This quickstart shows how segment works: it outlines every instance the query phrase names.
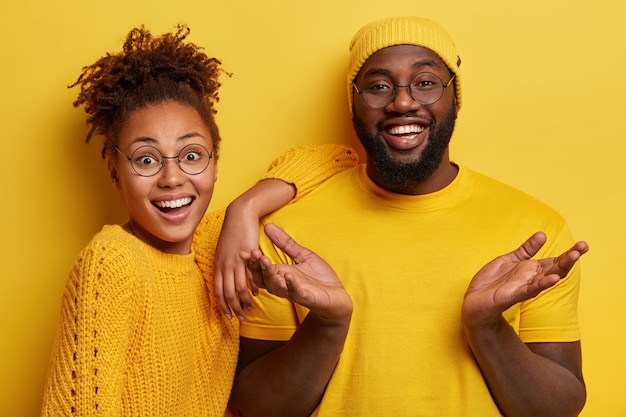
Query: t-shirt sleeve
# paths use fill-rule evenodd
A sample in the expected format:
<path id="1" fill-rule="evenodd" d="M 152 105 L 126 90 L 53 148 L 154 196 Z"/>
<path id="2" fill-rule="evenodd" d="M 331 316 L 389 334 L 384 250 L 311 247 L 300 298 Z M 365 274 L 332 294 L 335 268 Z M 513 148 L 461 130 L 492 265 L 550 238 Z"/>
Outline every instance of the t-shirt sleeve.
<path id="1" fill-rule="evenodd" d="M 570 342 L 580 340 L 580 334 L 577 311 L 581 277 L 580 259 L 566 277 L 562 279 L 555 285 L 534 298 L 522 303 L 520 307 L 520 325 L 519 334 L 521 339 L 526 343 L 539 342 Z M 573 246 L 574 240 L 567 225 L 563 223 L 559 230 L 554 231 L 554 239 L 548 242 L 548 247 L 536 256 L 543 258 L 557 256 Z M 548 232 L 548 239 L 551 239 L 550 232 Z"/>
<path id="2" fill-rule="evenodd" d="M 355 166 L 359 163 L 359 157 L 355 150 L 347 146 L 336 144 L 328 144 L 326 145 L 305 145 L 294 148 L 286 152 L 271 163 L 264 178 L 279 179 L 296 186 L 297 192 L 294 201 L 300 199 L 329 178 L 338 173 Z"/>
<path id="3" fill-rule="evenodd" d="M 254 305 L 254 310 L 246 313 L 246 320 L 240 323 L 240 336 L 252 339 L 274 341 L 286 341 L 290 339 L 299 324 L 295 305 L 288 300 L 273 295 L 261 288 L 258 295 L 253 297 Z"/>
<path id="4" fill-rule="evenodd" d="M 258 296 L 252 297 L 254 304 L 254 310 L 246 313 L 246 319 L 240 324 L 240 336 L 252 339 L 274 341 L 284 341 L 289 340 L 306 314 L 306 309 L 293 303 L 288 300 L 271 294 L 264 289 L 260 289 Z M 264 254 L 269 257 L 274 263 L 291 264 L 291 259 L 274 245 L 263 233 L 260 239 L 260 247 Z"/>

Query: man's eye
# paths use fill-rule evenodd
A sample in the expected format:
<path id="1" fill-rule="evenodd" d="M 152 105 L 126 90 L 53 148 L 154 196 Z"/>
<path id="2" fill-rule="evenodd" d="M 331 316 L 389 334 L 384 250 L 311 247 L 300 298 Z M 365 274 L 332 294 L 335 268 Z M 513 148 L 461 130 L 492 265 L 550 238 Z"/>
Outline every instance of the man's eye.
<path id="1" fill-rule="evenodd" d="M 380 82 L 378 83 L 371 83 L 366 85 L 364 89 L 365 91 L 373 93 L 385 93 L 391 91 L 393 87 L 389 84 L 384 82 Z"/>
<path id="2" fill-rule="evenodd" d="M 415 77 L 411 84 L 411 88 L 416 89 L 423 90 L 427 90 L 439 88 L 441 82 L 435 75 L 431 74 L 426 74 L 419 76 Z"/>
<path id="3" fill-rule="evenodd" d="M 378 84 L 371 87 L 372 90 L 382 90 L 389 89 L 390 87 L 389 85 L 385 84 Z"/>

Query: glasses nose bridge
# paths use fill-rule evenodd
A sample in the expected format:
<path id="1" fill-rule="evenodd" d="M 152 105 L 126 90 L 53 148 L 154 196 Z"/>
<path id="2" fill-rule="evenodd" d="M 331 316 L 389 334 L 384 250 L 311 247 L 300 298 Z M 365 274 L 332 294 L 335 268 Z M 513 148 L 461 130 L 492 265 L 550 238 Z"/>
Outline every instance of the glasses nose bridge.
<path id="1" fill-rule="evenodd" d="M 408 92 L 410 93 L 412 92 L 411 85 L 395 85 L 394 83 L 394 94 L 395 94 L 398 88 L 407 88 Z"/>
<path id="2" fill-rule="evenodd" d="M 413 91 L 411 87 L 411 84 L 403 85 L 399 85 L 393 84 L 394 88 L 393 89 L 393 93 L 390 100 L 389 104 L 396 101 L 396 100 L 398 96 L 398 89 L 405 88 L 406 88 L 407 93 L 410 100 L 416 103 L 419 103 L 413 95 Z"/>
<path id="3" fill-rule="evenodd" d="M 178 160 L 175 162 L 180 163 L 180 155 L 172 156 L 167 156 L 161 155 L 164 161 L 162 162 L 165 162 L 165 160 L 170 159 L 170 160 L 173 159 Z"/>
<path id="4" fill-rule="evenodd" d="M 172 162 L 175 162 L 177 166 L 178 169 L 184 173 L 185 173 L 180 164 L 180 155 L 174 156 L 165 156 L 161 154 L 162 159 L 159 170 L 157 174 L 161 172 L 165 167 L 166 161 L 169 160 L 175 160 Z"/>

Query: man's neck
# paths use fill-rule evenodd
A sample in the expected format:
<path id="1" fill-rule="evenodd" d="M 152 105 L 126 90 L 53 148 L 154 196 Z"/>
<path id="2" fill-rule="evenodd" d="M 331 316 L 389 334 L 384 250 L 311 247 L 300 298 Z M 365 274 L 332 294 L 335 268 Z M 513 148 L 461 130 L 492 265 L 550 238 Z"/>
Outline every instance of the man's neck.
<path id="1" fill-rule="evenodd" d="M 382 188 L 394 193 L 409 195 L 423 195 L 432 193 L 440 190 L 448 186 L 455 179 L 458 172 L 458 166 L 446 159 L 441 163 L 437 169 L 429 178 L 418 181 L 412 184 L 400 185 L 388 184 L 374 168 L 372 164 L 368 162 L 366 171 L 369 178 L 376 184 Z"/>

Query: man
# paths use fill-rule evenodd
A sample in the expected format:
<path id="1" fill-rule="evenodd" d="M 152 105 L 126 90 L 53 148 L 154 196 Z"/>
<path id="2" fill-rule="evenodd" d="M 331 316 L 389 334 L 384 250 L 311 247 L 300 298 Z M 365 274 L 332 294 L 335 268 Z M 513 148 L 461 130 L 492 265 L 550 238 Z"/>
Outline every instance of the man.
<path id="1" fill-rule="evenodd" d="M 448 145 L 462 101 L 460 63 L 452 38 L 436 23 L 423 18 L 403 17 L 371 22 L 352 38 L 348 71 L 348 94 L 355 129 L 368 157 L 365 164 L 336 175 L 308 195 L 265 219 L 287 231 L 294 240 L 273 225 L 265 226 L 269 240 L 261 241 L 261 249 L 276 265 L 254 250 L 248 261 L 257 285 L 266 288 L 255 300 L 257 305 L 241 325 L 240 363 L 232 398 L 244 415 L 389 416 L 576 416 L 584 405 L 586 393 L 581 368 L 581 351 L 576 313 L 580 276 L 576 260 L 588 250 L 584 242 L 575 243 L 562 217 L 538 200 L 449 160 Z"/>

